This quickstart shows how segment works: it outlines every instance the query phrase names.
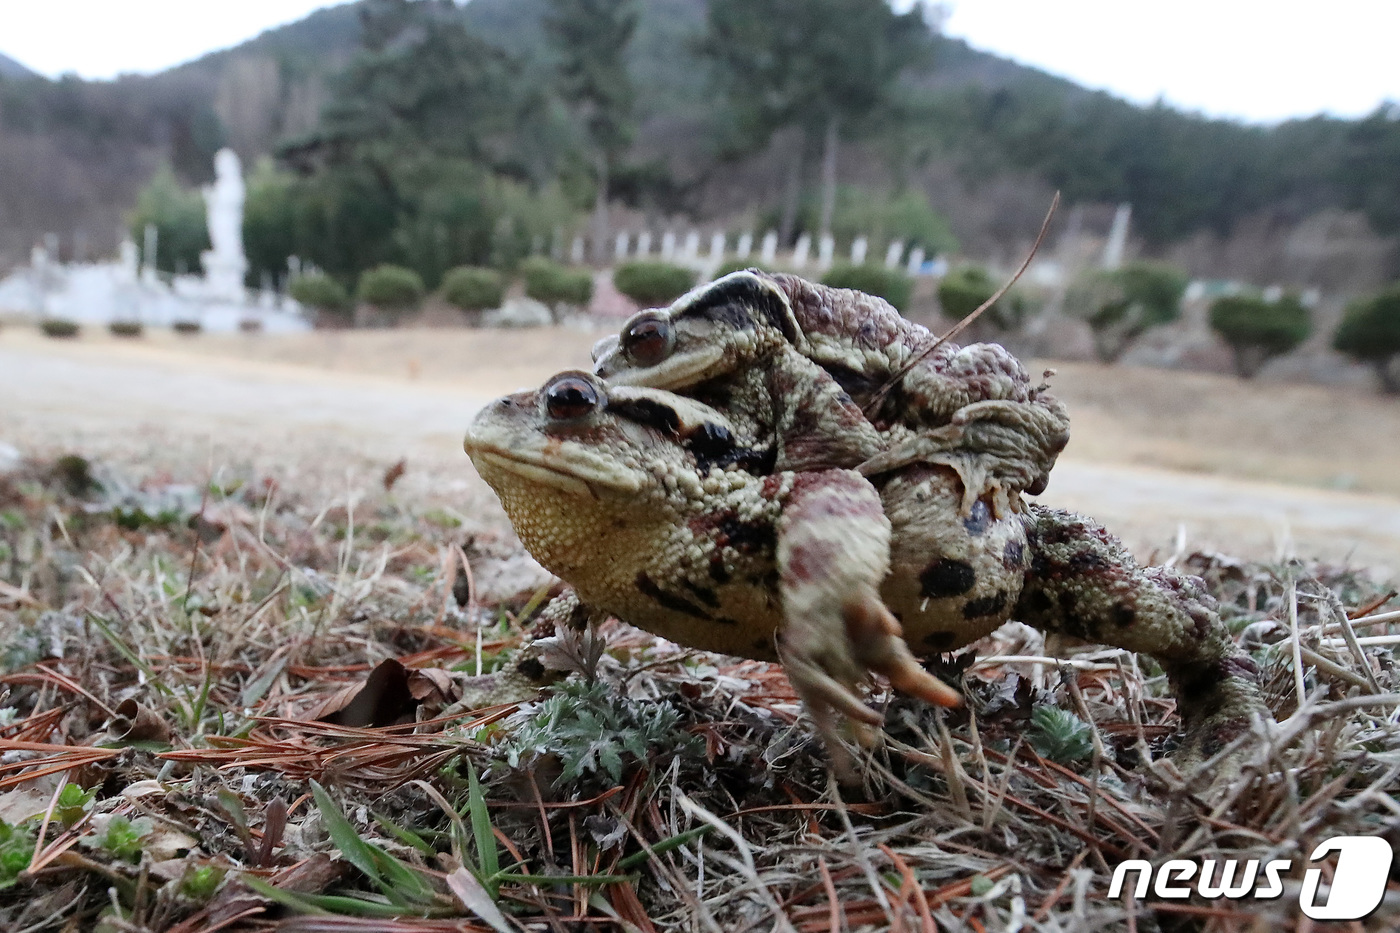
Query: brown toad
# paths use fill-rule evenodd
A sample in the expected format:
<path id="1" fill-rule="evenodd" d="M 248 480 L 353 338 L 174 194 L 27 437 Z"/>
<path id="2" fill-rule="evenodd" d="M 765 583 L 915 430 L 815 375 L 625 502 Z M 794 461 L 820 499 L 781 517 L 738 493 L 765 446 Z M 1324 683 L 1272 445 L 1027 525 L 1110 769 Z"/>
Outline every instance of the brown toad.
<path id="1" fill-rule="evenodd" d="M 546 607 L 545 620 L 577 625 L 610 614 L 690 647 L 770 661 L 781 660 L 824 735 L 829 735 L 834 711 L 871 725 L 880 718 L 862 703 L 856 688 L 872 670 L 888 677 L 896 688 L 942 705 L 958 703 L 957 693 L 921 669 L 909 652 L 877 590 L 888 571 L 890 526 L 874 488 L 853 470 L 770 471 L 762 454 L 740 446 L 724 416 L 692 400 L 648 388 L 616 387 L 610 392 L 591 374 L 563 373 L 539 391 L 506 396 L 484 409 L 473 422 L 464 444 L 479 472 L 498 494 L 522 542 L 540 563 L 570 584 L 575 591 Z"/>
<path id="2" fill-rule="evenodd" d="M 1069 422 L 1063 406 L 1042 386 L 1034 386 L 1021 363 L 998 344 L 975 344 L 963 347 L 937 340 L 926 328 L 907 320 L 883 299 L 856 291 L 817 285 L 795 276 L 750 270 L 731 274 L 679 298 L 670 308 L 642 311 L 627 322 L 619 336 L 606 338 L 594 347 L 595 371 L 611 383 L 653 386 L 687 394 L 713 405 L 732 419 L 749 441 L 773 448 L 778 470 L 860 465 L 868 476 L 916 462 L 947 465 L 957 471 L 963 486 L 961 505 L 965 517 L 985 493 L 997 518 L 1019 505 L 1018 492 L 1043 492 L 1055 460 L 1068 440 Z"/>
<path id="3" fill-rule="evenodd" d="M 947 468 L 918 463 L 893 475 L 876 496 L 852 470 L 768 471 L 763 456 L 743 447 L 723 415 L 690 399 L 655 389 L 605 386 L 583 373 L 556 376 L 541 390 L 501 398 L 476 416 L 464 445 L 484 479 L 496 490 L 522 541 L 537 559 L 575 588 L 546 609 L 552 619 L 577 622 L 610 614 L 685 645 L 758 659 L 781 659 L 825 738 L 833 736 L 833 711 L 870 724 L 879 718 L 855 698 L 853 688 L 869 670 L 890 675 L 895 687 L 946 703 L 953 696 L 920 678 L 898 633 L 923 652 L 947 651 L 981 637 L 1012 617 L 1050 631 L 1152 654 L 1165 667 L 1179 698 L 1191 750 L 1203 755 L 1240 729 L 1260 710 L 1252 662 L 1237 650 L 1196 580 L 1159 568 L 1140 569 L 1117 541 L 1087 519 L 1033 505 L 998 519 L 982 502 L 966 520 L 959 516 L 960 479 Z M 983 598 L 966 598 L 991 554 L 1002 569 L 996 587 Z M 959 521 L 968 559 L 949 555 L 949 514 Z"/>

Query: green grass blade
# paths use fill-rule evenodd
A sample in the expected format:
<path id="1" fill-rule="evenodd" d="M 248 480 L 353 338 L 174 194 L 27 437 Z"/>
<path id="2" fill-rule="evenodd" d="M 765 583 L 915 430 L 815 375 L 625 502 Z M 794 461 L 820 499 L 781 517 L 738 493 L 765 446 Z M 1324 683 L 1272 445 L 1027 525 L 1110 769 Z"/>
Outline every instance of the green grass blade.
<path id="1" fill-rule="evenodd" d="M 383 880 L 373 848 L 361 838 L 353 826 L 319 783 L 313 780 L 310 783 L 315 801 L 332 841 L 347 860 L 378 885 L 383 885 Z"/>
<path id="2" fill-rule="evenodd" d="M 351 897 L 334 895 L 301 894 L 277 888 L 256 876 L 245 875 L 242 880 L 251 890 L 282 905 L 304 913 L 321 914 L 335 914 L 390 918 L 403 916 L 414 912 L 399 906 Z"/>
<path id="3" fill-rule="evenodd" d="M 618 869 L 627 871 L 644 863 L 654 855 L 659 855 L 686 844 L 695 839 L 711 831 L 714 827 L 706 825 L 692 829 L 669 838 L 651 846 L 650 851 L 644 850 L 621 859 L 617 864 Z"/>
<path id="4" fill-rule="evenodd" d="M 474 767 L 469 767 L 469 791 L 468 802 L 474 839 L 483 881 L 495 896 L 497 886 L 492 879 L 500 872 L 498 847 L 493 831 L 490 815 Z"/>
<path id="5" fill-rule="evenodd" d="M 400 841 L 427 856 L 432 857 L 437 855 L 436 849 L 419 834 L 395 823 L 386 816 L 371 810 L 371 814 L 380 827 Z"/>
<path id="6" fill-rule="evenodd" d="M 88 620 L 122 657 L 141 671 L 149 685 L 158 692 L 168 697 L 173 697 L 173 689 L 154 674 L 150 666 L 120 638 L 102 618 L 92 613 L 88 613 Z"/>

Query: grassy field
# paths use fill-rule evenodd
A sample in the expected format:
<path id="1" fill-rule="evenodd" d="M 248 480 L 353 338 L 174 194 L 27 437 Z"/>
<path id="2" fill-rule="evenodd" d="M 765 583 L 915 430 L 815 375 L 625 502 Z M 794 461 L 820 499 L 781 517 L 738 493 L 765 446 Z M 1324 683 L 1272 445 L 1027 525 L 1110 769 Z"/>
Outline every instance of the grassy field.
<path id="1" fill-rule="evenodd" d="M 1310 929 L 1296 895 L 1313 845 L 1336 834 L 1381 835 L 1400 845 L 1400 805 L 1391 797 L 1400 771 L 1394 593 L 1373 577 L 1319 565 L 1246 562 L 1186 551 L 1175 558 L 1203 577 L 1266 674 L 1268 700 L 1279 721 L 1242 738 L 1228 759 L 1183 774 L 1168 757 L 1176 716 L 1158 671 L 1122 652 L 1087 649 L 1059 662 L 1036 633 L 1014 626 L 940 665 L 964 684 L 971 714 L 954 716 L 887 697 L 888 742 L 865 762 L 859 786 L 839 786 L 778 668 L 691 652 L 610 622 L 604 656 L 544 703 L 487 706 L 481 690 L 524 636 L 547 588 L 466 468 L 421 440 L 451 433 L 455 413 L 414 434 L 355 433 L 353 419 L 412 380 L 432 389 L 392 416 L 484 397 L 587 361 L 588 334 L 553 330 L 530 335 L 473 332 L 357 333 L 111 345 L 104 337 L 65 346 L 47 361 L 78 382 L 71 400 L 21 399 L 0 421 L 23 456 L 0 470 L 0 930 L 831 930 Z M 1066 365 L 1055 382 L 1075 413 L 1074 457 L 1315 486 L 1351 484 L 1381 495 L 1398 493 L 1382 467 L 1397 440 L 1394 408 L 1362 394 Z M 1126 859 L 1291 859 L 1281 899 L 1223 901 L 1108 898 L 1112 866 Z M 126 378 L 164 372 L 149 397 L 227 378 L 218 446 L 192 439 L 201 411 L 177 412 L 163 433 L 104 404 L 82 375 L 113 355 L 141 362 Z M 247 393 L 257 384 L 283 399 L 296 380 L 341 391 L 345 408 L 272 422 Z M 1368 929 L 1400 919 L 1396 883 Z M 402 475 L 391 467 L 403 443 L 423 443 Z M 48 413 L 64 432 L 20 436 Z M 0 347 L 23 350 L 29 337 L 5 332 Z M 83 403 L 90 420 L 64 413 Z"/>

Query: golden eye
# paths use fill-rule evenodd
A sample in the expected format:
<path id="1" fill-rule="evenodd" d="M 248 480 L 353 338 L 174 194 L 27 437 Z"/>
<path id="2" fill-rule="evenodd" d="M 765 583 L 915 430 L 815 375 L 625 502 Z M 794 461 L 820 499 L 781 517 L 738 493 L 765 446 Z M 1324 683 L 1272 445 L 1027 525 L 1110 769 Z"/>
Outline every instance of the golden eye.
<path id="1" fill-rule="evenodd" d="M 656 365 L 665 359 L 670 353 L 672 340 L 672 330 L 669 321 L 659 316 L 650 315 L 640 317 L 628 327 L 622 338 L 623 348 L 629 358 L 639 366 L 648 367 Z"/>
<path id="2" fill-rule="evenodd" d="M 602 396 L 594 382 L 582 374 L 576 373 L 564 373 L 554 378 L 544 389 L 546 414 L 553 420 L 566 420 L 579 418 L 589 414 L 601 406 Z"/>

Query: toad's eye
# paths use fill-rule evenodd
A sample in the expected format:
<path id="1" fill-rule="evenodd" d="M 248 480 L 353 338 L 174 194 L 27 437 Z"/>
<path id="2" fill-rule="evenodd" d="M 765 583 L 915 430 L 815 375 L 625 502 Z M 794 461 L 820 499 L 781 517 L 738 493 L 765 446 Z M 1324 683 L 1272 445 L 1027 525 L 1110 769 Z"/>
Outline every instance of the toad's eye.
<path id="1" fill-rule="evenodd" d="M 672 342 L 672 329 L 669 321 L 661 317 L 652 315 L 640 317 L 628 327 L 622 338 L 622 346 L 628 357 L 638 365 L 646 367 L 657 365 L 669 355 Z"/>
<path id="2" fill-rule="evenodd" d="M 579 418 L 589 414 L 599 408 L 602 402 L 602 395 L 595 383 L 584 375 L 576 373 L 567 373 L 557 376 L 544 389 L 546 414 L 553 420 L 565 420 Z"/>

